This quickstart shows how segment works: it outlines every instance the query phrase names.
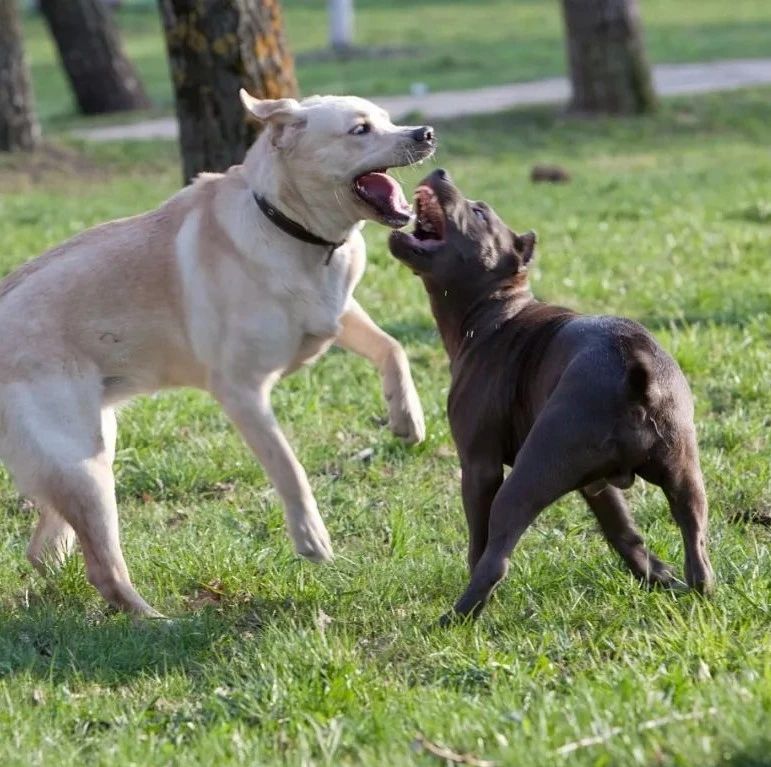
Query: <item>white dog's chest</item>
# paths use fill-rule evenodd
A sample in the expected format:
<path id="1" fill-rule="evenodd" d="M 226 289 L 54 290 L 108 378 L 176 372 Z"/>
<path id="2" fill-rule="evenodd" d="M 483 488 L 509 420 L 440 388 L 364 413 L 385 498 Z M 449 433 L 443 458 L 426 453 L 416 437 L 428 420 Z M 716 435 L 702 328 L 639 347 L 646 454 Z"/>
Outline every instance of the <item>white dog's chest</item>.
<path id="1" fill-rule="evenodd" d="M 289 367 L 289 372 L 302 365 L 312 363 L 330 347 L 339 333 L 341 318 L 350 299 L 353 288 L 342 269 L 329 266 L 329 271 L 320 282 L 309 285 L 295 297 L 295 306 L 298 312 L 297 321 L 300 333 L 296 350 Z"/>

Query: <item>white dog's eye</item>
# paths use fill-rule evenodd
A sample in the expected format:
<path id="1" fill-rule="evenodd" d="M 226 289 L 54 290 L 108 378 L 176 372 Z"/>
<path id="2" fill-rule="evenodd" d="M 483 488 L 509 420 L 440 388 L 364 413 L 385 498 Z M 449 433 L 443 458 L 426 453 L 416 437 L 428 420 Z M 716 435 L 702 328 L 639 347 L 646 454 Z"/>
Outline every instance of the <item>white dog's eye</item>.
<path id="1" fill-rule="evenodd" d="M 371 130 L 371 125 L 367 122 L 357 124 L 348 132 L 352 135 L 361 135 L 369 133 Z"/>

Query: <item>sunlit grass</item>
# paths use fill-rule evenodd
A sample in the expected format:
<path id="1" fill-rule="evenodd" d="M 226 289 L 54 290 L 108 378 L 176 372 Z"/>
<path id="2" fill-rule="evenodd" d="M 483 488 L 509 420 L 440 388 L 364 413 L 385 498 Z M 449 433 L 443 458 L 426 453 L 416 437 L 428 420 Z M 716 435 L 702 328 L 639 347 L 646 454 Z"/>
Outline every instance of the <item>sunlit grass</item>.
<path id="1" fill-rule="evenodd" d="M 542 109 L 439 125 L 440 162 L 471 196 L 487 199 L 517 229 L 535 228 L 541 241 L 533 286 L 541 297 L 588 311 L 621 313 L 645 321 L 685 369 L 694 390 L 703 463 L 712 510 L 711 549 L 720 587 L 712 600 L 640 590 L 606 547 L 581 503 L 571 497 L 545 512 L 514 553 L 510 576 L 478 624 L 440 632 L 432 626 L 465 584 L 465 533 L 455 458 L 443 410 L 449 377 L 421 285 L 385 252 L 385 230 L 369 225 L 370 265 L 357 295 L 376 319 L 405 343 L 427 413 L 427 443 L 408 450 L 378 424 L 384 412 L 377 376 L 366 363 L 338 351 L 279 385 L 275 395 L 278 415 L 307 470 L 336 547 L 336 563 L 318 568 L 293 557 L 276 494 L 221 412 L 205 394 L 180 392 L 138 400 L 122 411 L 116 473 L 126 556 L 140 592 L 174 621 L 138 624 L 108 611 L 84 578 L 81 557 L 72 558 L 58 578 L 46 583 L 24 562 L 24 551 L 34 518 L 0 473 L 0 764 L 77 764 L 440 764 L 435 757 L 410 748 L 417 735 L 507 765 L 768 765 L 771 751 L 771 537 L 765 528 L 728 521 L 737 512 L 767 511 L 771 502 L 771 393 L 771 228 L 763 212 L 771 203 L 771 93 L 768 89 L 673 102 L 655 119 L 574 122 Z M 175 190 L 179 173 L 173 144 L 91 146 L 70 158 L 73 168 L 87 156 L 88 172 L 46 169 L 37 176 L 16 160 L 0 159 L 0 274 L 89 224 L 149 208 Z M 660 492 L 639 482 L 629 494 L 652 550 L 682 569 L 682 547 Z M 575 179 L 565 186 L 531 185 L 528 170 L 535 161 L 561 162 Z M 621 727 L 621 732 L 563 759 L 555 755 L 560 745 Z M 375 450 L 368 464 L 355 457 L 366 446 Z M 405 186 L 418 180 L 418 171 L 404 171 Z"/>

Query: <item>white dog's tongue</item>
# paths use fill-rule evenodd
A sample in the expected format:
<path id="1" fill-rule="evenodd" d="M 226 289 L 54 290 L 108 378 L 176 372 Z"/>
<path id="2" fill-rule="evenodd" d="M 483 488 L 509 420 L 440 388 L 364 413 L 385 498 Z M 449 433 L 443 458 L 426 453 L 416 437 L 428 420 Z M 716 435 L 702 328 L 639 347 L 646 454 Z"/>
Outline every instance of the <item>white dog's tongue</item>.
<path id="1" fill-rule="evenodd" d="M 385 173 L 377 172 L 372 172 L 359 177 L 357 183 L 361 193 L 367 200 L 385 214 L 393 213 L 407 216 L 411 215 L 411 207 L 404 195 L 402 188 L 397 181 Z"/>

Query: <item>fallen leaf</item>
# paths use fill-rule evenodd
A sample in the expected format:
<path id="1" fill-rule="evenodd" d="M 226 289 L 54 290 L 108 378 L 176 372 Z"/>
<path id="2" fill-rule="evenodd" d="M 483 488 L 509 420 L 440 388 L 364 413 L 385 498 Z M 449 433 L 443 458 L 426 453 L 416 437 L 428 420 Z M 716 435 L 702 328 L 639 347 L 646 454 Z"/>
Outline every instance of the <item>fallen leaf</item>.
<path id="1" fill-rule="evenodd" d="M 370 461 L 374 455 L 374 450 L 372 447 L 368 447 L 361 450 L 353 456 L 353 460 L 360 461 L 365 463 Z"/>
<path id="2" fill-rule="evenodd" d="M 167 519 L 165 523 L 168 529 L 176 529 L 184 522 L 188 519 L 189 513 L 183 510 L 179 510 Z"/>
<path id="3" fill-rule="evenodd" d="M 215 580 L 203 585 L 195 591 L 193 595 L 187 598 L 188 606 L 194 609 L 199 609 L 206 606 L 214 605 L 218 605 L 226 595 L 221 581 Z"/>

